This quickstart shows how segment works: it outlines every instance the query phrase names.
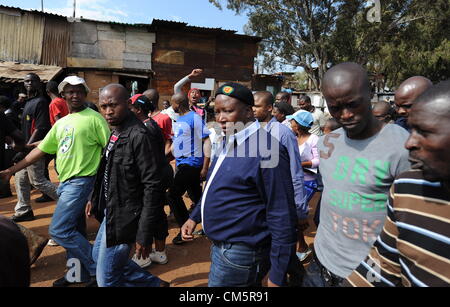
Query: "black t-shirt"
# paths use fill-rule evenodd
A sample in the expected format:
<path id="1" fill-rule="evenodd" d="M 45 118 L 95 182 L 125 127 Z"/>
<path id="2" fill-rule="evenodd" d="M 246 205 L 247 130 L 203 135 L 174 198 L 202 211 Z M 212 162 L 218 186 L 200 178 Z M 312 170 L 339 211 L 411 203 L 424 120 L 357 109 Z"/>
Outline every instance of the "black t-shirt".
<path id="1" fill-rule="evenodd" d="M 33 98 L 26 102 L 23 113 L 22 118 L 22 131 L 26 144 L 30 139 L 35 130 L 39 130 L 39 135 L 35 141 L 42 140 L 51 128 L 49 116 L 49 103 L 43 96 Z"/>
<path id="2" fill-rule="evenodd" d="M 5 166 L 4 165 L 5 160 L 4 156 L 5 146 L 5 136 L 9 136 L 10 135 L 17 129 L 7 118 L 3 112 L 0 112 L 0 169 L 3 170 Z"/>
<path id="3" fill-rule="evenodd" d="M 160 127 L 158 125 L 153 119 L 149 118 L 143 122 L 144 124 L 147 128 L 149 130 L 152 141 L 159 147 L 154 150 L 157 155 L 156 159 L 157 163 L 163 163 L 163 161 L 167 159 L 165 159 L 165 143 L 162 131 Z"/>

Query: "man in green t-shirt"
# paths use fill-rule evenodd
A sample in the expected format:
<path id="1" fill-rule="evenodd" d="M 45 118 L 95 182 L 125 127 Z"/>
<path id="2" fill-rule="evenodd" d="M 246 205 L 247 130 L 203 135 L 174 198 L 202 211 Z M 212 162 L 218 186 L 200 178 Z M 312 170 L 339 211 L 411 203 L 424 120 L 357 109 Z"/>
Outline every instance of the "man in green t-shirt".
<path id="1" fill-rule="evenodd" d="M 92 246 L 83 234 L 85 233 L 85 223 L 84 210 L 93 186 L 96 173 L 100 162 L 102 149 L 106 146 L 110 135 L 110 131 L 106 122 L 101 115 L 85 106 L 86 97 L 89 89 L 83 79 L 75 76 L 69 76 L 57 88 L 68 103 L 70 114 L 56 122 L 42 142 L 20 162 L 8 169 L 0 173 L 3 178 L 8 178 L 13 174 L 31 164 L 46 154 L 56 154 L 56 166 L 60 181 L 58 192 L 59 199 L 52 220 L 49 230 L 51 237 L 60 245 L 66 249 L 68 262 L 78 264 L 67 275 L 55 281 L 53 286 L 62 287 L 75 283 L 88 282 L 93 281 L 96 273 L 96 266 L 91 255 Z"/>

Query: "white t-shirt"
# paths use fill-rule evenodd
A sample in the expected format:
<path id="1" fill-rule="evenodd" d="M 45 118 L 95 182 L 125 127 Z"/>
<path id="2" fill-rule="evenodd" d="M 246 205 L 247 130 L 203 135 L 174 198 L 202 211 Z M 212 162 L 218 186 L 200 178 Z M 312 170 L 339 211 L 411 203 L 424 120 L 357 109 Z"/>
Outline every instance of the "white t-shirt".
<path id="1" fill-rule="evenodd" d="M 314 112 L 310 113 L 313 115 L 314 121 L 312 126 L 309 132 L 318 136 L 322 136 L 323 134 L 321 127 L 324 127 L 326 123 L 327 119 L 325 115 L 321 110 L 316 107 L 315 108 Z"/>

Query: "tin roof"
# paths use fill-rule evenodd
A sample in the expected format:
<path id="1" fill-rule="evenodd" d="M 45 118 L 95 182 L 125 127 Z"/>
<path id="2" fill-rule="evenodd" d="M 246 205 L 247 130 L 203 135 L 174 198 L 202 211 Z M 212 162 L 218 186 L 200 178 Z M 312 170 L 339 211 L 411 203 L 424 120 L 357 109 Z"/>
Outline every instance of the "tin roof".
<path id="1" fill-rule="evenodd" d="M 253 40 L 261 41 L 261 38 L 255 36 L 251 36 L 239 34 L 236 34 L 237 31 L 233 30 L 229 30 L 220 28 L 214 28 L 194 26 L 188 25 L 187 23 L 158 19 L 153 19 L 151 24 L 147 24 L 139 23 L 135 24 L 118 22 L 114 21 L 105 21 L 88 19 L 80 17 L 79 20 L 82 21 L 92 22 L 123 26 L 145 28 L 149 28 L 151 31 L 160 26 L 167 28 L 180 29 L 206 33 L 207 32 L 212 32 L 224 34 L 230 34 L 246 38 L 255 39 Z M 36 14 L 58 18 L 63 18 L 69 21 L 72 19 L 70 16 L 65 16 L 52 13 L 44 12 L 37 10 L 26 10 L 16 7 L 0 5 L 0 10 L 1 8 L 8 9 L 12 9 L 19 10 L 21 13 L 26 12 L 30 12 Z"/>
<path id="2" fill-rule="evenodd" d="M 23 82 L 24 77 L 29 73 L 36 73 L 40 77 L 42 81 L 47 81 L 51 80 L 62 71 L 62 68 L 57 66 L 40 65 L 30 64 L 24 64 L 13 62 L 8 62 L 0 61 L 0 81 L 6 83 L 14 83 Z"/>

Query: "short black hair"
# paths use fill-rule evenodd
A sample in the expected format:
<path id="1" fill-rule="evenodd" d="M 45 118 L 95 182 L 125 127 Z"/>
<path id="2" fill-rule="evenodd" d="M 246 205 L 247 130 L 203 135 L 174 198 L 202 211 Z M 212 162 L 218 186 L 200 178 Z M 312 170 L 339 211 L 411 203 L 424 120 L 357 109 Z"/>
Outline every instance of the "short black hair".
<path id="1" fill-rule="evenodd" d="M 274 107 L 278 109 L 280 113 L 284 114 L 285 116 L 294 114 L 295 112 L 294 108 L 289 104 L 285 102 L 279 102 L 274 104 Z"/>
<path id="2" fill-rule="evenodd" d="M 47 91 L 56 95 L 59 95 L 58 88 L 58 83 L 54 81 L 48 81 L 47 86 L 46 84 L 46 89 Z"/>
<path id="3" fill-rule="evenodd" d="M 143 95 L 141 95 L 136 99 L 134 104 L 132 105 L 135 107 L 141 110 L 142 110 L 143 113 L 147 114 L 154 111 L 155 109 L 155 107 L 153 103 L 149 100 L 147 96 Z"/>
<path id="4" fill-rule="evenodd" d="M 304 101 L 311 104 L 311 98 L 307 95 L 303 94 L 299 96 L 298 101 Z"/>
<path id="5" fill-rule="evenodd" d="M 29 73 L 25 75 L 27 76 L 31 76 L 38 81 L 41 82 L 41 78 L 35 73 Z"/>

